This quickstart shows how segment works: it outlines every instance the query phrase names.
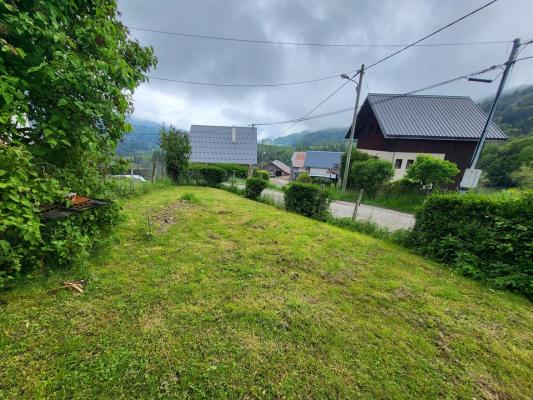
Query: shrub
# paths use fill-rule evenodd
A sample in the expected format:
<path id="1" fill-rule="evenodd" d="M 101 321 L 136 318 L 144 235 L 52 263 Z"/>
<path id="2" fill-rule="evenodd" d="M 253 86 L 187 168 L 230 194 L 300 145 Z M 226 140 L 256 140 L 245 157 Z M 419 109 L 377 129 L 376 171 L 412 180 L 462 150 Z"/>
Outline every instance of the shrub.
<path id="1" fill-rule="evenodd" d="M 166 169 L 168 174 L 174 182 L 178 182 L 184 178 L 189 164 L 189 160 L 191 152 L 191 147 L 187 132 L 177 129 L 171 126 L 167 131 L 163 126 L 160 131 L 160 136 L 161 148 L 163 151 Z"/>
<path id="2" fill-rule="evenodd" d="M 488 282 L 498 288 L 505 288 L 522 293 L 531 298 L 533 297 L 533 248 L 531 239 L 533 235 L 533 191 L 512 193 L 508 192 L 491 196 L 483 196 L 472 194 L 461 195 L 455 194 L 435 195 L 428 198 L 416 215 L 416 224 L 406 243 L 422 253 L 453 266 L 464 274 Z"/>
<path id="3" fill-rule="evenodd" d="M 235 177 L 244 179 L 247 178 L 248 174 L 248 167 L 244 165 L 234 164 L 227 164 L 219 163 L 217 164 L 209 164 L 212 166 L 216 166 L 222 168 L 226 173 L 226 179 L 228 179 L 233 176 L 234 171 L 235 173 Z"/>
<path id="4" fill-rule="evenodd" d="M 184 193 L 180 198 L 180 200 L 186 201 L 192 203 L 199 203 L 199 199 L 192 193 Z"/>
<path id="5" fill-rule="evenodd" d="M 196 184 L 202 183 L 208 186 L 217 187 L 226 179 L 226 173 L 223 168 L 222 168 L 217 165 L 203 164 L 193 164 L 189 167 L 188 180 L 192 180 L 196 181 Z"/>
<path id="6" fill-rule="evenodd" d="M 371 156 L 366 153 L 360 151 L 356 148 L 352 148 L 350 160 L 350 167 L 352 166 L 354 162 L 361 161 L 365 161 L 372 158 Z M 340 176 L 342 177 L 344 173 L 344 169 L 346 164 L 346 159 L 348 151 L 346 151 L 341 155 Z M 348 171 L 352 170 L 348 167 Z"/>
<path id="7" fill-rule="evenodd" d="M 270 173 L 268 171 L 264 170 L 257 169 L 255 170 L 254 171 L 254 177 L 267 181 L 269 181 L 270 177 Z"/>
<path id="8" fill-rule="evenodd" d="M 250 199 L 257 200 L 261 194 L 263 190 L 267 187 L 267 181 L 259 178 L 250 178 L 246 180 L 244 196 Z"/>
<path id="9" fill-rule="evenodd" d="M 438 159 L 434 157 L 425 155 L 419 155 L 407 171 L 406 178 L 419 183 L 423 187 L 439 188 L 444 186 L 453 182 L 453 178 L 458 175 L 460 171 L 455 163 L 445 160 Z"/>
<path id="10" fill-rule="evenodd" d="M 226 176 L 225 171 L 221 168 L 217 166 L 204 166 L 199 170 L 200 174 L 204 181 L 208 186 L 213 186 L 215 187 L 219 185 L 224 181 Z"/>
<path id="11" fill-rule="evenodd" d="M 23 273 L 27 275 L 37 269 L 42 270 L 70 265 L 86 254 L 94 244 L 102 239 L 101 235 L 119 220 L 119 208 L 114 205 L 83 211 L 63 220 L 41 220 L 39 205 L 64 201 L 64 191 L 60 189 L 56 180 L 40 177 L 35 167 L 32 167 L 32 158 L 24 148 L 17 146 L 9 146 L 3 145 L 0 149 L 0 239 L 0 288 L 7 286 L 11 280 Z"/>
<path id="12" fill-rule="evenodd" d="M 323 219 L 327 217 L 330 200 L 329 192 L 315 185 L 301 182 L 293 182 L 286 188 L 285 195 L 285 205 L 287 210 L 296 212 L 306 216 L 319 219 Z"/>
<path id="13" fill-rule="evenodd" d="M 312 183 L 312 179 L 309 174 L 310 173 L 304 172 L 298 175 L 296 180 L 299 182 L 308 183 Z"/>
<path id="14" fill-rule="evenodd" d="M 380 188 L 393 177 L 394 171 L 391 163 L 386 161 L 373 158 L 362 161 L 357 161 L 352 164 L 348 178 L 349 186 L 356 189 L 363 189 L 367 194 L 371 196 L 375 195 Z"/>

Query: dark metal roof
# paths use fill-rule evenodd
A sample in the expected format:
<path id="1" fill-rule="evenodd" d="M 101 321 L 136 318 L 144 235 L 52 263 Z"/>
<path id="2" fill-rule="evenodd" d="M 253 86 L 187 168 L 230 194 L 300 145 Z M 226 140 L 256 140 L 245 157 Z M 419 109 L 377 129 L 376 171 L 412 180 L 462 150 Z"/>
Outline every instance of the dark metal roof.
<path id="1" fill-rule="evenodd" d="M 392 138 L 414 138 L 452 140 L 479 140 L 487 116 L 470 97 L 452 96 L 420 95 L 376 94 L 370 93 L 366 99 L 376 117 L 385 137 Z M 489 128 L 487 139 L 496 140 L 505 140 L 507 137 L 493 122 Z"/>
<path id="2" fill-rule="evenodd" d="M 213 163 L 224 163 L 253 164 L 257 164 L 257 128 L 247 127 L 217 126 L 192 125 L 189 133 L 189 137 L 192 150 L 190 162 Z M 232 129 L 235 128 L 235 141 L 233 141 Z"/>
<path id="3" fill-rule="evenodd" d="M 290 167 L 281 161 L 279 160 L 274 160 L 270 163 L 274 165 L 284 172 L 288 174 L 290 174 Z"/>
<path id="4" fill-rule="evenodd" d="M 304 167 L 315 168 L 324 168 L 329 169 L 338 167 L 340 165 L 341 161 L 342 152 L 316 151 L 307 151 L 304 163 Z"/>

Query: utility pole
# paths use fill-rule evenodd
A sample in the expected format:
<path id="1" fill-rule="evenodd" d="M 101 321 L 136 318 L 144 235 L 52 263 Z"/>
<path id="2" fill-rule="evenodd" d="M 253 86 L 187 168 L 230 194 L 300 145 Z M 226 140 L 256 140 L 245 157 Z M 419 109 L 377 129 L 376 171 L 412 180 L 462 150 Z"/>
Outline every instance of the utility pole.
<path id="1" fill-rule="evenodd" d="M 341 191 L 345 193 L 346 187 L 348 174 L 350 163 L 354 137 L 355 127 L 357 119 L 357 115 L 359 106 L 360 95 L 362 86 L 362 81 L 364 73 L 364 64 L 362 64 L 359 73 L 359 78 L 356 89 L 356 98 L 353 119 L 350 132 L 350 140 L 347 153 L 346 160 L 344 167 L 342 179 L 342 186 Z"/>
<path id="2" fill-rule="evenodd" d="M 520 39 L 516 38 L 513 43 L 513 47 L 507 62 L 496 94 L 483 129 L 481 136 L 476 146 L 474 154 L 470 163 L 469 169 L 475 169 L 477 163 L 482 149 L 486 140 L 486 137 L 494 115 L 496 107 L 507 80 L 508 76 L 516 58 L 518 49 L 520 46 Z"/>

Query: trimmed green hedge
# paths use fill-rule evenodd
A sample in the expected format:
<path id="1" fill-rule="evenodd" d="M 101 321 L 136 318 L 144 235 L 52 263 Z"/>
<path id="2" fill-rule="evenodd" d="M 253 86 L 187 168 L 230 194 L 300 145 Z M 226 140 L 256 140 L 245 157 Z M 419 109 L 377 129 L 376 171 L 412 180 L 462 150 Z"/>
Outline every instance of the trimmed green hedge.
<path id="1" fill-rule="evenodd" d="M 316 185 L 296 181 L 287 186 L 285 193 L 285 206 L 287 210 L 296 212 L 306 216 L 324 220 L 328 214 L 328 209 L 330 201 L 330 197 L 328 191 Z"/>
<path id="2" fill-rule="evenodd" d="M 195 164 L 189 166 L 189 179 L 200 180 L 208 186 L 216 187 L 226 180 L 226 171 L 218 166 L 216 165 L 193 165 Z"/>
<path id="3" fill-rule="evenodd" d="M 253 178 L 253 177 L 246 180 L 246 183 L 244 193 L 245 197 L 250 199 L 257 200 L 261 194 L 263 190 L 267 187 L 267 181 L 260 178 Z"/>
<path id="4" fill-rule="evenodd" d="M 254 170 L 254 177 L 267 181 L 271 180 L 270 179 L 270 173 L 266 170 L 265 170 L 258 169 Z"/>
<path id="5" fill-rule="evenodd" d="M 416 223 L 407 241 L 408 245 L 428 256 L 448 264 L 466 275 L 485 281 L 498 288 L 504 288 L 524 294 L 531 299 L 533 294 L 533 191 L 512 193 L 508 192 L 492 196 L 484 196 L 472 194 L 461 195 L 457 194 L 436 195 L 428 198 L 416 214 Z"/>

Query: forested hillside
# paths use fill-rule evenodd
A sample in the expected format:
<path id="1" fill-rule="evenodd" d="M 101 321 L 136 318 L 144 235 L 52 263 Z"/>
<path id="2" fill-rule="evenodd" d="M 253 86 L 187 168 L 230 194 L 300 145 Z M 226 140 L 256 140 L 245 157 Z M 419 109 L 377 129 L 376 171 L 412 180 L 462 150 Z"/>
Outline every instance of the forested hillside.
<path id="1" fill-rule="evenodd" d="M 484 172 L 484 176 L 488 185 L 499 187 L 511 187 L 518 186 L 524 188 L 533 188 L 533 84 L 507 92 L 501 97 L 494 119 L 499 126 L 509 137 L 508 141 L 496 143 L 488 143 L 484 149 L 478 165 Z M 481 108 L 488 112 L 493 99 L 487 99 L 480 103 Z"/>
<path id="2" fill-rule="evenodd" d="M 334 144 L 343 143 L 348 128 L 329 128 L 316 131 L 306 131 L 289 135 L 274 139 L 271 143 L 275 145 L 281 145 L 297 147 L 307 147 L 319 145 Z"/>
<path id="3" fill-rule="evenodd" d="M 503 130 L 510 136 L 524 136 L 529 134 L 533 134 L 533 84 L 515 89 L 504 94 L 499 101 L 494 120 L 499 126 Z M 487 98 L 480 103 L 481 108 L 488 113 L 493 100 L 492 98 Z"/>
<path id="4" fill-rule="evenodd" d="M 159 148 L 159 131 L 161 127 L 161 124 L 155 122 L 135 119 L 133 118 L 129 121 L 133 128 L 133 131 L 125 135 L 122 141 L 117 145 L 116 154 L 123 156 L 141 155 L 142 154 L 150 153 Z"/>

